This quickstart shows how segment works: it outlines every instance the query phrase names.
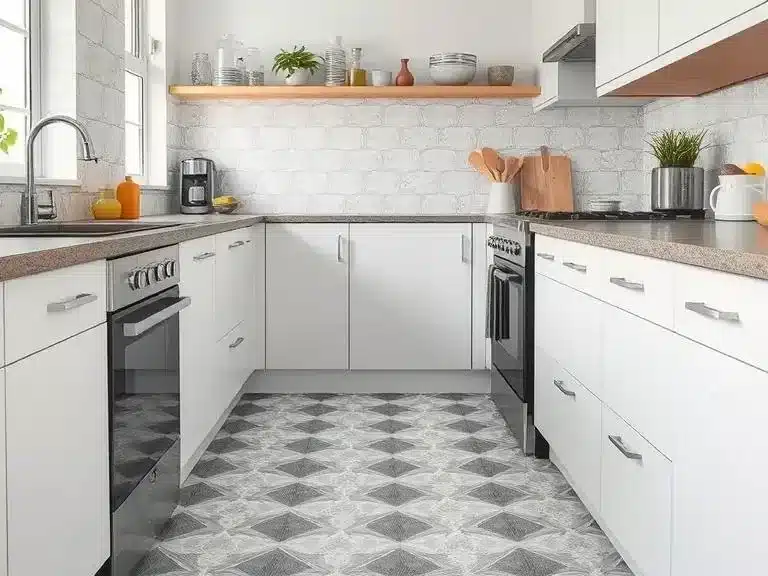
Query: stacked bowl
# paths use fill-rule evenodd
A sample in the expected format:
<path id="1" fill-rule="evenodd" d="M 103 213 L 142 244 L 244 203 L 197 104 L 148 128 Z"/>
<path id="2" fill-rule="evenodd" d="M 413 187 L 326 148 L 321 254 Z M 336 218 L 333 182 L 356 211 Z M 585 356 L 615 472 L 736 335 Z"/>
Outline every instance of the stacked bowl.
<path id="1" fill-rule="evenodd" d="M 432 55 L 430 58 L 430 75 L 435 84 L 440 85 L 451 85 L 456 86 L 469 84 L 475 77 L 477 66 L 477 59 L 476 55 L 456 52 L 446 52 Z"/>
<path id="2" fill-rule="evenodd" d="M 223 67 L 221 68 L 217 68 L 214 72 L 214 79 L 213 86 L 232 86 L 244 84 L 243 71 L 236 67 Z"/>

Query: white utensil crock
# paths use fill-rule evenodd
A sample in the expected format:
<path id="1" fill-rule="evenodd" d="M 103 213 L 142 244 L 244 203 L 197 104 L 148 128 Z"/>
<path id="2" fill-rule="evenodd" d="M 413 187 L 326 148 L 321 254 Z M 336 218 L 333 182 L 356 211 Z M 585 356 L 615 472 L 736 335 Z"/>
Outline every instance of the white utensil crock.
<path id="1" fill-rule="evenodd" d="M 514 182 L 504 183 L 497 183 L 491 183 L 489 197 L 487 212 L 489 214 L 512 214 L 517 212 L 519 207 L 519 200 L 518 187 Z"/>
<path id="2" fill-rule="evenodd" d="M 766 198 L 766 180 L 764 176 L 742 175 L 720 175 L 720 184 L 711 191 L 709 202 L 716 220 L 737 221 L 750 221 L 754 220 L 752 205 L 756 202 Z"/>

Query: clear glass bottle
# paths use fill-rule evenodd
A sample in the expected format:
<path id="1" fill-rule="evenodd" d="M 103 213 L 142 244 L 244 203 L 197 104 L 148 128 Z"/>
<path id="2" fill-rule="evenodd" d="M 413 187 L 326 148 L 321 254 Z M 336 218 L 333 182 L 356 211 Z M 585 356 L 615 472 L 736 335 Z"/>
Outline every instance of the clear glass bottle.
<path id="1" fill-rule="evenodd" d="M 361 59 L 362 61 L 362 48 L 353 48 L 352 51 L 351 61 L 349 71 L 348 84 L 351 86 L 366 86 L 367 82 L 367 75 L 366 70 L 362 68 Z"/>
<path id="2" fill-rule="evenodd" d="M 347 82 L 347 75 L 346 54 L 342 44 L 342 37 L 338 36 L 331 41 L 330 45 L 326 48 L 324 56 L 325 62 L 325 86 L 344 86 Z"/>
<path id="3" fill-rule="evenodd" d="M 211 62 L 207 53 L 194 53 L 190 77 L 193 86 L 203 86 L 212 85 L 213 77 Z"/>

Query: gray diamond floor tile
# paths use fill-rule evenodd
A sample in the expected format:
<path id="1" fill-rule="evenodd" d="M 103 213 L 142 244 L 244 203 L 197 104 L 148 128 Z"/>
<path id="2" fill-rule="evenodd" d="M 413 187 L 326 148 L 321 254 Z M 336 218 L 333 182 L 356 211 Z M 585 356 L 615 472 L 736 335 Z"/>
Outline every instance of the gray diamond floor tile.
<path id="1" fill-rule="evenodd" d="M 233 437 L 222 437 L 224 438 L 219 438 L 212 441 L 208 448 L 208 451 L 217 454 L 225 454 L 249 448 L 249 445 Z"/>
<path id="2" fill-rule="evenodd" d="M 312 531 L 318 529 L 318 525 L 292 512 L 289 512 L 280 516 L 260 522 L 252 527 L 252 529 L 265 535 L 276 541 L 281 542 L 294 538 Z"/>
<path id="3" fill-rule="evenodd" d="M 369 496 L 392 506 L 400 506 L 423 496 L 425 493 L 415 489 L 398 483 L 392 483 L 376 489 L 368 493 Z"/>
<path id="4" fill-rule="evenodd" d="M 176 573 L 183 571 L 183 568 L 163 552 L 158 549 L 154 549 L 147 555 L 133 571 L 136 576 L 158 576 Z"/>
<path id="5" fill-rule="evenodd" d="M 408 394 L 398 393 L 378 393 L 370 395 L 374 398 L 384 401 L 388 402 L 398 400 L 406 397 Z"/>
<path id="6" fill-rule="evenodd" d="M 503 512 L 479 524 L 478 527 L 506 538 L 515 541 L 519 541 L 536 532 L 542 529 L 542 525 L 509 513 Z"/>
<path id="7" fill-rule="evenodd" d="M 307 434 L 316 434 L 336 427 L 333 424 L 319 419 L 314 419 L 294 425 L 294 429 L 295 428 Z"/>
<path id="8" fill-rule="evenodd" d="M 445 427 L 450 428 L 458 432 L 469 434 L 473 434 L 483 429 L 487 428 L 487 426 L 478 422 L 470 420 L 460 420 L 449 424 Z"/>
<path id="9" fill-rule="evenodd" d="M 326 400 L 334 399 L 338 396 L 337 394 L 327 393 L 309 393 L 304 395 L 309 398 L 318 402 L 322 402 Z"/>
<path id="10" fill-rule="evenodd" d="M 483 440 L 471 437 L 454 444 L 455 447 L 465 451 L 480 454 L 490 451 L 497 447 L 498 443 Z"/>
<path id="11" fill-rule="evenodd" d="M 372 428 L 385 433 L 390 434 L 395 434 L 405 430 L 413 428 L 413 426 L 400 421 L 395 420 L 391 419 L 388 419 L 370 426 Z"/>
<path id="12" fill-rule="evenodd" d="M 370 411 L 387 416 L 396 416 L 402 413 L 408 412 L 412 411 L 406 407 L 388 403 L 369 408 Z"/>
<path id="13" fill-rule="evenodd" d="M 193 506 L 213 499 L 222 497 L 224 494 L 221 492 L 204 483 L 197 483 L 188 485 L 182 488 L 180 492 L 180 505 L 186 507 Z"/>
<path id="14" fill-rule="evenodd" d="M 206 525 L 185 512 L 174 515 L 164 528 L 162 538 L 166 541 L 195 532 L 206 527 Z"/>
<path id="15" fill-rule="evenodd" d="M 394 438 L 389 438 L 375 442 L 369 445 L 369 448 L 391 454 L 395 454 L 409 450 L 414 448 L 414 444 Z"/>
<path id="16" fill-rule="evenodd" d="M 457 402 L 471 398 L 474 395 L 462 393 L 443 393 L 436 396 L 436 397 L 441 399 L 454 401 Z"/>
<path id="17" fill-rule="evenodd" d="M 518 490 L 491 482 L 471 491 L 467 494 L 470 496 L 488 503 L 503 507 L 526 496 L 526 494 Z"/>
<path id="18" fill-rule="evenodd" d="M 174 444 L 175 440 L 171 438 L 164 437 L 142 443 L 137 445 L 138 451 L 144 454 L 149 455 L 161 454 L 165 452 Z"/>
<path id="19" fill-rule="evenodd" d="M 295 441 L 286 445 L 286 448 L 295 452 L 307 454 L 324 450 L 330 448 L 332 445 L 327 442 L 314 438 L 310 437 L 305 439 Z"/>
<path id="20" fill-rule="evenodd" d="M 333 412 L 337 412 L 336 408 L 323 404 L 316 404 L 300 409 L 299 411 L 312 416 L 321 416 Z"/>
<path id="21" fill-rule="evenodd" d="M 290 555 L 280 549 L 276 549 L 241 563 L 235 567 L 247 576 L 292 576 L 308 570 L 310 566 Z"/>
<path id="22" fill-rule="evenodd" d="M 193 475 L 203 478 L 209 478 L 237 470 L 237 467 L 220 458 L 214 458 L 206 460 L 200 460 L 192 471 L 192 475 Z"/>
<path id="23" fill-rule="evenodd" d="M 392 458 L 369 466 L 369 469 L 384 475 L 394 478 L 399 477 L 419 468 L 419 467 L 410 463 L 394 458 Z"/>
<path id="24" fill-rule="evenodd" d="M 482 458 L 478 458 L 462 466 L 461 469 L 486 477 L 492 477 L 502 473 L 510 469 L 510 466 L 502 463 Z"/>
<path id="25" fill-rule="evenodd" d="M 404 550 L 395 550 L 373 561 L 366 566 L 367 569 L 383 576 L 419 576 L 439 569 L 439 566 L 427 559 L 419 557 Z"/>
<path id="26" fill-rule="evenodd" d="M 377 519 L 366 526 L 371 530 L 397 542 L 403 542 L 430 529 L 430 525 L 422 521 L 403 514 L 399 512 L 395 512 L 384 517 Z"/>
<path id="27" fill-rule="evenodd" d="M 222 427 L 222 431 L 226 432 L 232 435 L 252 430 L 258 427 L 258 426 L 244 419 L 230 418 Z"/>
<path id="28" fill-rule="evenodd" d="M 253 404 L 247 403 L 241 403 L 232 410 L 232 414 L 245 417 L 265 412 L 266 408 Z"/>
<path id="29" fill-rule="evenodd" d="M 558 562 L 545 557 L 522 548 L 518 548 L 506 556 L 495 563 L 491 568 L 497 571 L 502 572 L 516 576 L 550 576 L 563 570 L 566 566 Z"/>
<path id="30" fill-rule="evenodd" d="M 295 483 L 268 493 L 271 498 L 287 506 L 292 507 L 300 505 L 320 497 L 323 493 L 313 488 L 301 483 Z"/>
<path id="31" fill-rule="evenodd" d="M 276 467 L 277 469 L 298 478 L 303 478 L 327 469 L 328 467 L 311 459 L 303 458 L 302 459 L 292 462 L 282 464 Z"/>
<path id="32" fill-rule="evenodd" d="M 458 403 L 442 408 L 442 411 L 464 416 L 478 411 L 479 409 L 473 406 Z"/>

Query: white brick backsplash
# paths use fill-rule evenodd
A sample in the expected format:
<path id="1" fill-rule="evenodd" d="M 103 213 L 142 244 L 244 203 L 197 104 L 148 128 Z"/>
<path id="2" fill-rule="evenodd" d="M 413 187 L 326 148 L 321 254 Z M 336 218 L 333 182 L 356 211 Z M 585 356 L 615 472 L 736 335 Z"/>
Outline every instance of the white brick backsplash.
<path id="1" fill-rule="evenodd" d="M 601 108 L 578 107 L 576 108 L 570 108 L 566 109 L 566 121 L 567 125 L 584 127 L 597 126 L 601 125 Z"/>
<path id="2" fill-rule="evenodd" d="M 423 195 L 422 210 L 424 214 L 441 214 L 458 212 L 458 199 L 456 196 L 443 194 L 436 194 L 432 195 Z"/>
<path id="3" fill-rule="evenodd" d="M 620 193 L 619 172 L 586 172 L 576 174 L 577 187 L 585 194 L 617 197 Z"/>
<path id="4" fill-rule="evenodd" d="M 478 147 L 477 133 L 475 129 L 468 127 L 449 127 L 438 129 L 438 145 L 466 153 L 468 150 L 472 150 Z"/>
<path id="5" fill-rule="evenodd" d="M 458 123 L 458 107 L 453 105 L 437 104 L 434 104 L 423 107 L 423 116 L 426 125 L 440 128 L 454 126 Z"/>
<path id="6" fill-rule="evenodd" d="M 326 150 L 313 151 L 309 156 L 309 160 L 308 164 L 310 169 L 329 172 L 345 169 L 345 152 L 340 150 Z"/>
<path id="7" fill-rule="evenodd" d="M 462 107 L 459 116 L 459 123 L 463 126 L 470 126 L 480 128 L 494 126 L 496 123 L 496 109 L 493 105 L 479 104 L 470 104 Z"/>
<path id="8" fill-rule="evenodd" d="M 505 150 L 515 145 L 516 132 L 504 127 L 493 126 L 495 127 L 482 128 L 479 132 L 477 144 L 476 148 L 489 147 L 501 150 Z"/>
<path id="9" fill-rule="evenodd" d="M 360 194 L 363 190 L 363 186 L 364 174 L 357 172 L 348 172 L 334 172 L 329 175 L 329 193 L 336 195 L 343 195 L 347 196 Z"/>
<path id="10" fill-rule="evenodd" d="M 460 161 L 457 153 L 449 150 L 435 149 L 421 151 L 421 157 L 422 169 L 429 172 L 442 172 L 455 169 Z"/>
<path id="11" fill-rule="evenodd" d="M 335 127 L 328 130 L 328 146 L 333 149 L 352 150 L 363 148 L 363 133 L 361 128 L 353 127 Z"/>
<path id="12" fill-rule="evenodd" d="M 371 126 L 380 126 L 383 122 L 383 110 L 381 106 L 375 105 L 364 104 L 362 105 L 354 106 L 347 108 L 348 119 L 349 123 L 356 126 L 366 127 Z"/>
<path id="13" fill-rule="evenodd" d="M 340 105 L 332 105 L 324 104 L 322 105 L 314 106 L 310 108 L 310 119 L 311 125 L 322 126 L 342 126 L 346 123 L 347 111 L 345 107 Z"/>
<path id="14" fill-rule="evenodd" d="M 400 192 L 421 195 L 435 194 L 439 192 L 440 188 L 440 174 L 436 172 L 410 172 L 402 175 L 400 181 Z"/>
<path id="15" fill-rule="evenodd" d="M 543 127 L 535 126 L 537 127 L 521 127 L 514 132 L 514 143 L 516 148 L 528 149 L 532 152 L 536 152 L 542 145 L 551 145 L 550 136 L 550 130 Z"/>
<path id="16" fill-rule="evenodd" d="M 620 145 L 622 148 L 635 149 L 641 149 L 644 147 L 645 135 L 645 130 L 641 127 L 625 127 L 620 130 Z"/>
<path id="17" fill-rule="evenodd" d="M 619 129 L 611 127 L 593 127 L 588 130 L 587 137 L 590 146 L 599 150 L 610 150 L 618 148 L 619 144 Z"/>
<path id="18" fill-rule="evenodd" d="M 420 164 L 419 151 L 408 149 L 392 149 L 382 151 L 382 168 L 389 170 L 404 171 L 416 170 L 420 169 Z"/>
<path id="19" fill-rule="evenodd" d="M 386 149 L 395 148 L 400 145 L 400 138 L 398 129 L 391 127 L 375 127 L 373 128 L 368 128 L 365 139 L 366 147 L 379 150 Z"/>
<path id="20" fill-rule="evenodd" d="M 292 193 L 310 196 L 325 195 L 329 193 L 329 177 L 327 173 L 321 172 L 297 172 L 293 178 L 293 185 L 294 189 Z"/>
<path id="21" fill-rule="evenodd" d="M 309 194 L 307 197 L 306 211 L 311 214 L 340 214 L 345 211 L 346 199 L 344 196 L 325 194 Z"/>
<path id="22" fill-rule="evenodd" d="M 375 150 L 350 150 L 345 152 L 345 165 L 349 170 L 366 172 L 379 169 L 381 162 L 381 153 Z"/>
<path id="23" fill-rule="evenodd" d="M 534 124 L 535 120 L 534 112 L 530 104 L 525 104 L 514 103 L 498 107 L 497 106 L 495 116 L 496 116 L 495 123 L 498 125 L 507 127 L 512 126 L 530 126 Z"/>
<path id="24" fill-rule="evenodd" d="M 105 28 L 105 13 L 100 6 L 90 0 L 78 0 L 77 5 L 77 31 L 93 43 L 100 44 L 104 38 Z M 124 43 L 125 37 L 122 33 L 121 38 Z"/>
<path id="25" fill-rule="evenodd" d="M 413 128 L 405 128 L 400 131 L 400 143 L 402 147 L 407 148 L 422 149 L 436 147 L 438 144 L 438 133 L 437 128 L 419 127 Z"/>
<path id="26" fill-rule="evenodd" d="M 627 170 L 637 170 L 642 168 L 643 164 L 643 156 L 641 150 L 633 150 L 620 149 L 602 152 L 600 168 L 606 170 L 614 169 L 622 171 Z"/>
<path id="27" fill-rule="evenodd" d="M 125 48 L 124 23 L 120 21 L 113 15 L 109 13 L 105 13 L 104 20 L 104 30 L 102 43 L 105 49 L 114 55 L 119 56 L 123 56 Z"/>
<path id="28" fill-rule="evenodd" d="M 365 175 L 364 180 L 364 191 L 367 193 L 383 195 L 392 195 L 397 193 L 400 185 L 400 175 L 395 172 L 373 171 Z"/>
<path id="29" fill-rule="evenodd" d="M 293 148 L 308 150 L 319 150 L 327 148 L 327 129 L 320 127 L 307 127 L 294 130 L 291 140 Z"/>
<path id="30" fill-rule="evenodd" d="M 479 191 L 483 185 L 489 184 L 487 179 L 473 171 L 446 171 L 441 174 L 440 185 L 440 189 L 443 193 L 456 195 Z"/>
<path id="31" fill-rule="evenodd" d="M 275 123 L 281 126 L 296 127 L 302 127 L 310 124 L 310 107 L 295 105 L 284 105 L 275 107 L 274 112 L 274 119 Z"/>
<path id="32" fill-rule="evenodd" d="M 553 108 L 536 113 L 536 125 L 550 127 L 563 126 L 566 122 L 566 113 L 568 111 L 564 108 Z"/>
<path id="33" fill-rule="evenodd" d="M 264 172 L 258 176 L 257 183 L 259 192 L 265 194 L 294 194 L 293 179 L 293 175 L 289 172 Z"/>
<path id="34" fill-rule="evenodd" d="M 586 145 L 586 139 L 585 132 L 582 128 L 572 127 L 556 127 L 551 130 L 550 135 L 551 142 L 557 143 L 558 148 L 570 149 L 580 147 Z"/>
<path id="35" fill-rule="evenodd" d="M 271 150 L 286 150 L 292 148 L 292 131 L 290 127 L 263 127 L 258 130 L 258 137 L 257 141 L 259 146 Z"/>
<path id="36" fill-rule="evenodd" d="M 600 119 L 600 124 L 604 126 L 611 126 L 622 127 L 637 126 L 642 127 L 643 123 L 642 108 L 611 107 L 601 108 Z"/>
<path id="37" fill-rule="evenodd" d="M 384 116 L 385 122 L 388 126 L 401 127 L 410 127 L 420 125 L 421 121 L 420 109 L 416 106 L 412 105 L 406 105 L 397 104 L 386 107 Z"/>

